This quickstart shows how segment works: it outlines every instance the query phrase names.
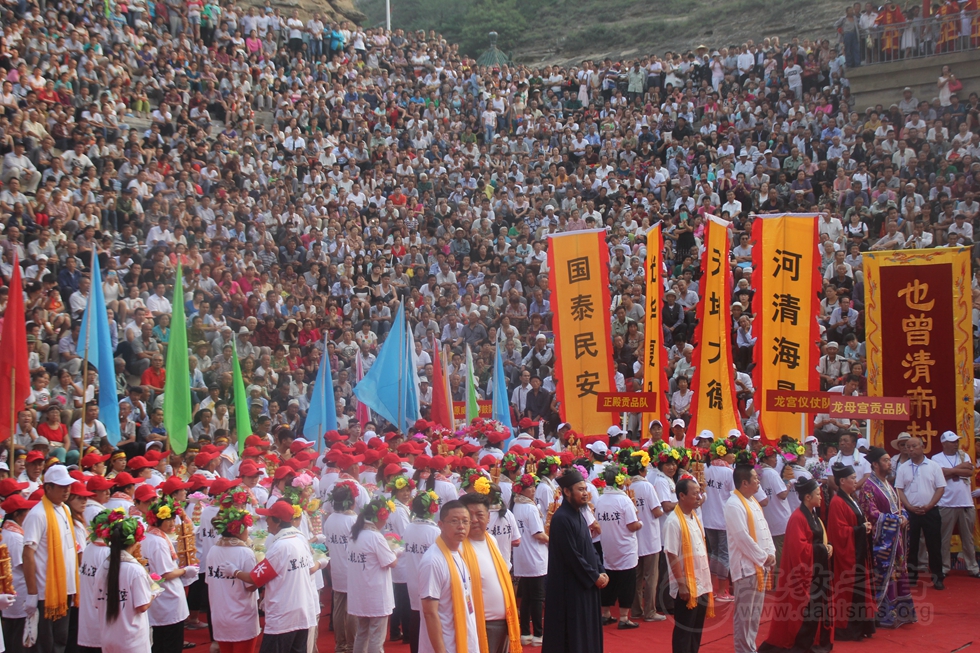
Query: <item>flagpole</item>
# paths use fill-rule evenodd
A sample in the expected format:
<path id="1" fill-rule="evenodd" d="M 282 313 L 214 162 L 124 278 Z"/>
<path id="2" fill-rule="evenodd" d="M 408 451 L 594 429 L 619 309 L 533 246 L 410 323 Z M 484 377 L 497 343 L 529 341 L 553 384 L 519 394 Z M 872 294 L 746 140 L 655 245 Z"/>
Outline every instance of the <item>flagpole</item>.
<path id="1" fill-rule="evenodd" d="M 403 315 L 401 326 L 402 330 L 402 336 L 399 344 L 398 367 L 398 424 L 396 424 L 396 432 L 400 432 L 402 428 L 403 405 L 404 399 L 402 388 L 403 366 L 405 355 L 405 349 L 407 342 L 404 331 L 407 327 L 407 320 L 402 311 L 398 311 Z"/>
<path id="2" fill-rule="evenodd" d="M 12 366 L 10 375 L 11 391 L 11 416 L 10 418 L 11 424 L 8 461 L 11 466 L 14 466 L 15 440 L 16 416 L 19 411 L 15 408 L 16 394 L 16 370 Z"/>

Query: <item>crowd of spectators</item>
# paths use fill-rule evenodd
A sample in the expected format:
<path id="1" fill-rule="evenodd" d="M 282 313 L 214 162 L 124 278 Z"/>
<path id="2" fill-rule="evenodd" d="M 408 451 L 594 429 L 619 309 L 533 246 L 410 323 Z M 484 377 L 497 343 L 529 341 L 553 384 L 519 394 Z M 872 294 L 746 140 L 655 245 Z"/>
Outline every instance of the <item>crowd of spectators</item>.
<path id="1" fill-rule="evenodd" d="M 451 392 L 461 401 L 468 344 L 482 395 L 489 391 L 495 343 L 499 344 L 516 424 L 526 417 L 549 431 L 557 427 L 551 305 L 548 291 L 547 236 L 554 233 L 603 227 L 608 231 L 613 349 L 618 390 L 640 388 L 643 353 L 646 233 L 659 220 L 664 227 L 668 282 L 664 310 L 673 418 L 687 418 L 701 239 L 708 212 L 732 221 L 733 332 L 740 407 L 751 430 L 752 292 L 750 231 L 754 213 L 820 211 L 824 388 L 864 381 L 862 251 L 885 248 L 972 245 L 980 207 L 980 129 L 977 94 L 958 98 L 945 67 L 934 99 L 906 95 L 894 105 L 862 107 L 849 89 L 842 46 L 825 41 L 767 39 L 726 48 L 561 66 L 480 68 L 435 34 L 388 32 L 216 0 L 18 2 L 2 8 L 0 117 L 2 273 L 8 279 L 15 259 L 24 271 L 33 393 L 18 421 L 16 444 L 70 455 L 104 434 L 94 399 L 100 373 L 117 377 L 125 451 L 166 439 L 161 410 L 173 301 L 185 302 L 195 417 L 190 438 L 197 444 L 230 429 L 232 342 L 236 342 L 256 433 L 301 429 L 324 343 L 332 366 L 340 427 L 355 433 L 381 424 L 358 424 L 352 386 L 371 365 L 402 301 L 416 338 L 423 410 L 429 402 L 433 344 L 448 346 Z M 117 359 L 116 370 L 96 370 L 77 354 L 78 323 L 93 282 L 103 284 Z M 173 297 L 176 264 L 184 266 L 184 294 Z M 97 254 L 104 277 L 93 281 L 87 272 Z"/>

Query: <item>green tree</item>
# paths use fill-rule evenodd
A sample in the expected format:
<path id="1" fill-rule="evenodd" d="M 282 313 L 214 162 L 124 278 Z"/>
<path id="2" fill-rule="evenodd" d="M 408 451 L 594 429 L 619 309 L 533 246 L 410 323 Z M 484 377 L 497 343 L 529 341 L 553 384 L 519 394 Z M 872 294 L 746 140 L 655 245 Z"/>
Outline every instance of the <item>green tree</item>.
<path id="1" fill-rule="evenodd" d="M 498 34 L 498 47 L 506 53 L 512 51 L 517 45 L 527 25 L 525 18 L 518 9 L 516 0 L 477 0 L 466 15 L 460 35 L 460 48 L 466 53 L 472 56 L 477 56 L 487 49 L 489 42 L 488 33 L 495 30 Z"/>

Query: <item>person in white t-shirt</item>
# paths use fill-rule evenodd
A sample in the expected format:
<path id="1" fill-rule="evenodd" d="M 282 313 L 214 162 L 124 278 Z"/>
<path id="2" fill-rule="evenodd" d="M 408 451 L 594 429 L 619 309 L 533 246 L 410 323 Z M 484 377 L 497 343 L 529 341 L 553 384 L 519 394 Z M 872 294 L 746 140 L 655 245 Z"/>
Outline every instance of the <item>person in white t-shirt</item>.
<path id="1" fill-rule="evenodd" d="M 175 519 L 179 510 L 171 496 L 155 499 L 150 503 L 146 512 L 146 521 L 149 525 L 141 550 L 142 556 L 147 560 L 150 573 L 160 576 L 158 583 L 163 590 L 152 603 L 148 612 L 149 623 L 152 630 L 154 650 L 163 653 L 179 653 L 183 648 L 184 621 L 189 615 L 184 585 L 197 579 L 198 566 L 179 567 L 176 551 L 170 537 L 175 531 Z"/>
<path id="2" fill-rule="evenodd" d="M 543 636 L 542 623 L 544 594 L 548 563 L 548 536 L 545 532 L 544 524 L 534 500 L 538 479 L 533 474 L 524 474 L 514 482 L 511 508 L 517 521 L 522 544 L 513 551 L 513 575 L 519 579 L 518 591 L 521 601 L 519 620 L 521 625 L 521 645 L 540 645 Z"/>
<path id="3" fill-rule="evenodd" d="M 411 520 L 410 503 L 416 486 L 414 481 L 406 476 L 405 472 L 399 464 L 389 463 L 383 470 L 386 488 L 395 507 L 385 525 L 384 534 L 390 533 L 402 537 Z M 409 628 L 410 602 L 404 565 L 396 565 L 391 571 L 395 605 L 389 624 L 391 642 L 405 639 Z"/>
<path id="4" fill-rule="evenodd" d="M 419 567 L 423 556 L 433 544 L 440 533 L 439 529 L 434 520 L 439 510 L 440 501 L 435 491 L 420 491 L 413 499 L 411 506 L 411 521 L 405 531 L 403 538 L 404 551 L 399 560 L 399 566 L 404 566 L 411 609 L 407 636 L 411 653 L 418 653 L 420 632 L 422 603 L 419 588 Z"/>
<path id="5" fill-rule="evenodd" d="M 662 549 L 660 519 L 664 514 L 661 500 L 653 484 L 647 478 L 647 466 L 642 464 L 642 457 L 636 457 L 636 465 L 629 465 L 632 478 L 630 487 L 642 528 L 636 533 L 638 545 L 638 562 L 636 572 L 636 588 L 630 617 L 650 622 L 663 621 L 667 617 L 656 611 L 655 600 L 656 589 L 659 583 L 659 560 Z"/>
<path id="6" fill-rule="evenodd" d="M 349 480 L 337 482 L 326 498 L 332 509 L 323 524 L 322 532 L 330 555 L 330 563 L 332 594 L 332 612 L 336 650 L 345 653 L 353 650 L 354 635 L 356 631 L 356 621 L 348 614 L 348 575 L 351 529 L 357 518 L 354 508 L 359 490 L 357 484 Z"/>
<path id="7" fill-rule="evenodd" d="M 465 642 L 465 652 L 479 651 L 480 647 L 476 621 L 477 617 L 472 594 L 473 583 L 471 571 L 462 556 L 460 549 L 469 534 L 470 518 L 468 509 L 457 499 L 442 504 L 439 517 L 439 536 L 422 557 L 419 563 L 418 593 L 421 599 L 423 622 L 420 629 L 419 653 L 463 653 L 456 642 Z M 465 624 L 456 623 L 456 596 L 464 602 Z M 531 509 L 537 514 L 532 501 Z"/>
<path id="8" fill-rule="evenodd" d="M 507 563 L 497 545 L 495 538 L 489 537 L 488 528 L 491 512 L 491 495 L 475 492 L 464 495 L 460 500 L 470 512 L 470 526 L 467 551 L 473 549 L 473 559 L 464 553 L 468 561 L 476 560 L 477 568 L 469 567 L 474 579 L 479 578 L 480 594 L 473 597 L 482 605 L 485 630 L 489 652 L 508 651 L 508 643 L 519 641 L 519 629 L 509 632 L 508 623 L 518 624 L 517 605 Z"/>
<path id="9" fill-rule="evenodd" d="M 710 571 L 715 588 L 715 600 L 721 602 L 731 602 L 734 597 L 728 592 L 729 562 L 727 536 L 725 521 L 725 503 L 734 490 L 733 473 L 733 465 L 735 458 L 735 451 L 728 447 L 726 441 L 715 441 L 724 444 L 712 449 L 712 462 L 705 470 L 705 498 L 701 510 L 710 559 Z"/>
<path id="10" fill-rule="evenodd" d="M 690 477 L 683 477 L 676 483 L 677 506 L 667 517 L 662 530 L 663 543 L 668 563 L 670 596 L 674 597 L 674 614 L 675 624 L 672 637 L 674 651 L 694 651 L 698 650 L 712 586 L 706 542 L 703 529 L 697 516 L 696 509 L 701 499 L 701 489 L 697 481 Z M 688 581 L 688 563 L 693 567 L 693 588 Z"/>
<path id="11" fill-rule="evenodd" d="M 273 537 L 265 558 L 250 571 L 243 571 L 230 561 L 220 567 L 221 575 L 266 589 L 264 597 L 265 628 L 259 653 L 282 651 L 306 650 L 310 632 L 317 622 L 320 608 L 313 575 L 320 571 L 320 563 L 314 561 L 310 544 L 296 526 L 300 518 L 294 518 L 293 506 L 287 500 L 278 500 L 270 507 L 257 509 L 258 514 L 266 517 L 268 532 Z"/>
<path id="12" fill-rule="evenodd" d="M 2 625 L 7 641 L 22 642 L 26 618 L 25 602 L 27 594 L 23 566 L 24 533 L 23 524 L 29 510 L 39 502 L 25 499 L 20 493 L 14 493 L 2 502 L 0 506 L 4 514 L 2 533 L 3 544 L 7 547 L 10 558 L 10 565 L 15 595 L 0 595 L 0 609 L 3 613 Z M 87 641 L 86 636 L 93 630 L 100 633 L 97 620 L 85 625 L 79 624 L 79 643 Z M 87 587 L 87 579 L 80 570 L 80 585 Z M 90 615 L 85 611 L 89 606 L 80 603 L 80 614 Z M 101 634 L 96 645 L 101 646 Z M 95 601 L 93 596 L 90 603 L 94 605 Z M 20 650 L 11 646 L 11 650 Z M 108 551 L 103 545 L 102 550 Z"/>
<path id="13" fill-rule="evenodd" d="M 945 431 L 940 438 L 942 451 L 933 456 L 932 460 L 940 466 L 947 485 L 938 505 L 942 521 L 942 551 L 944 575 L 948 574 L 950 567 L 950 547 L 953 530 L 956 525 L 962 543 L 961 550 L 968 573 L 975 577 L 980 577 L 980 570 L 977 563 L 973 536 L 976 516 L 973 499 L 971 495 L 971 479 L 975 471 L 973 463 L 967 453 L 960 448 L 960 438 L 955 432 Z"/>
<path id="14" fill-rule="evenodd" d="M 487 530 L 495 539 L 502 556 L 507 563 L 509 568 L 512 568 L 512 555 L 514 548 L 518 547 L 521 541 L 519 529 L 516 518 L 511 510 L 507 508 L 513 483 L 508 480 L 506 485 L 508 492 L 505 498 L 502 485 L 491 487 L 491 511 Z M 501 481 L 506 478 L 502 474 Z"/>
<path id="15" fill-rule="evenodd" d="M 357 628 L 354 640 L 354 652 L 382 651 L 387 632 L 389 618 L 394 609 L 394 598 L 392 578 L 392 569 L 398 561 L 396 555 L 390 548 L 383 534 L 385 526 L 395 509 L 394 503 L 382 496 L 374 499 L 365 506 L 352 527 L 348 558 L 348 614 L 357 618 Z"/>
<path id="16" fill-rule="evenodd" d="M 759 475 L 760 487 L 769 500 L 763 510 L 775 548 L 776 565 L 773 569 L 773 586 L 776 582 L 776 574 L 781 556 L 786 528 L 792 509 L 789 498 L 790 490 L 790 482 L 783 477 L 795 478 L 792 467 L 784 468 L 784 475 L 777 472 L 776 467 L 779 456 L 778 451 L 775 447 L 768 445 L 760 450 L 759 457 L 760 462 Z"/>
<path id="17" fill-rule="evenodd" d="M 601 477 L 606 485 L 595 506 L 596 521 L 600 524 L 603 555 L 603 566 L 609 577 L 609 582 L 602 591 L 603 624 L 612 623 L 611 608 L 618 600 L 619 606 L 619 630 L 637 628 L 636 623 L 629 620 L 629 611 L 635 598 L 636 568 L 638 561 L 638 545 L 636 532 L 644 525 L 637 517 L 636 507 L 625 491 L 629 477 L 624 466 L 614 463 L 606 466 Z"/>
<path id="18" fill-rule="evenodd" d="M 246 506 L 237 507 L 233 505 L 222 509 L 212 518 L 212 525 L 221 537 L 211 548 L 205 561 L 205 577 L 208 591 L 214 642 L 227 643 L 241 649 L 254 650 L 257 639 L 261 632 L 257 605 L 258 595 L 255 586 L 237 578 L 225 577 L 220 570 L 227 562 L 237 569 L 253 569 L 257 562 L 254 551 L 248 545 L 248 530 L 254 521 Z"/>
<path id="19" fill-rule="evenodd" d="M 141 525 L 137 519 L 129 517 L 115 520 L 109 524 L 109 554 L 96 573 L 96 593 L 102 600 L 98 610 L 101 617 L 103 653 L 151 653 L 151 635 L 147 612 L 155 596 L 152 589 L 150 576 L 140 562 L 132 554 L 144 537 Z M 49 648 L 37 650 L 55 650 Z"/>

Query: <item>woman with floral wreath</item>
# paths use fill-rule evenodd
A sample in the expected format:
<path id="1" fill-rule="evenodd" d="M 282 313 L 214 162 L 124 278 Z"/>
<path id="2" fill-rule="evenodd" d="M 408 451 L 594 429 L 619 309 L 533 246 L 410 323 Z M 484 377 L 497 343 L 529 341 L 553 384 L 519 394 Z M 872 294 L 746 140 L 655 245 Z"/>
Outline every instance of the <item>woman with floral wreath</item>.
<path id="1" fill-rule="evenodd" d="M 395 509 L 394 501 L 379 497 L 369 502 L 363 509 L 352 527 L 351 535 L 353 540 L 349 556 L 351 562 L 348 571 L 348 613 L 357 619 L 357 629 L 354 641 L 354 652 L 359 653 L 382 653 L 389 619 L 394 609 L 394 597 L 391 570 L 397 562 L 397 557 L 382 534 L 388 520 Z"/>
<path id="2" fill-rule="evenodd" d="M 137 545 L 144 540 L 144 528 L 138 519 L 126 516 L 125 509 L 111 510 L 106 521 L 97 527 L 96 535 L 109 545 L 109 556 L 96 573 L 96 585 L 99 595 L 105 597 L 100 621 L 102 628 L 102 653 L 151 653 L 150 627 L 147 613 L 156 594 L 152 586 L 152 580 L 144 567 L 133 555 Z"/>
<path id="3" fill-rule="evenodd" d="M 540 646 L 543 636 L 542 620 L 546 578 L 548 565 L 548 536 L 545 532 L 545 525 L 534 499 L 539 480 L 535 475 L 525 473 L 514 482 L 511 508 L 518 523 L 522 544 L 513 551 L 513 574 L 518 580 L 518 595 L 521 601 L 519 618 L 521 630 L 521 644 Z"/>
<path id="4" fill-rule="evenodd" d="M 198 566 L 179 567 L 177 554 L 170 537 L 175 531 L 175 517 L 183 515 L 182 510 L 172 497 L 166 496 L 150 502 L 145 518 L 149 528 L 142 546 L 142 556 L 147 560 L 150 573 L 160 576 L 159 584 L 164 589 L 151 606 L 148 613 L 149 622 L 153 632 L 153 653 L 177 653 L 183 649 L 184 641 L 183 637 L 184 621 L 189 615 L 184 585 L 197 580 Z"/>
<path id="5" fill-rule="evenodd" d="M 383 477 L 387 479 L 386 488 L 395 507 L 384 528 L 384 534 L 392 534 L 402 539 L 411 520 L 410 504 L 416 486 L 414 481 L 406 477 L 400 465 L 391 462 L 382 469 Z M 389 625 L 391 641 L 404 640 L 407 636 L 411 608 L 407 582 L 407 576 L 404 565 L 396 565 L 391 571 L 395 604 Z"/>
<path id="6" fill-rule="evenodd" d="M 500 464 L 501 474 L 498 480 L 498 484 L 500 488 L 502 504 L 508 507 L 511 502 L 512 486 L 515 479 L 523 473 L 525 459 L 517 453 L 509 452 L 503 456 Z"/>
<path id="7" fill-rule="evenodd" d="M 334 632 L 337 653 L 351 653 L 353 649 L 354 637 L 356 630 L 356 620 L 348 614 L 348 584 L 349 552 L 352 528 L 358 517 L 354 509 L 359 491 L 359 486 L 351 480 L 341 480 L 334 485 L 326 500 L 333 509 L 324 521 L 323 532 L 330 556 L 330 573 L 332 589 L 332 612 Z"/>
<path id="8" fill-rule="evenodd" d="M 249 544 L 249 528 L 253 526 L 253 518 L 249 511 L 249 493 L 243 486 L 224 494 L 219 500 L 219 512 L 211 519 L 211 524 L 220 537 L 209 550 L 205 564 L 209 571 L 205 578 L 209 595 L 214 642 L 218 644 L 220 653 L 253 653 L 261 630 L 259 622 L 256 587 L 252 583 L 233 577 L 225 577 L 220 571 L 223 565 L 231 564 L 237 569 L 253 569 L 257 562 L 256 556 Z"/>
<path id="9" fill-rule="evenodd" d="M 418 653 L 421 621 L 421 598 L 419 594 L 418 571 L 421 558 L 441 534 L 436 522 L 441 503 L 440 498 L 433 490 L 419 492 L 411 501 L 411 520 L 402 537 L 404 552 L 397 566 L 404 567 L 411 610 L 406 637 L 409 644 L 411 653 Z"/>
<path id="10" fill-rule="evenodd" d="M 500 485 L 492 484 L 489 492 L 491 508 L 487 530 L 493 536 L 502 555 L 508 566 L 512 569 L 512 552 L 514 548 L 520 545 L 520 537 L 519 526 L 513 512 L 508 509 L 508 504 L 504 501 Z"/>
<path id="11" fill-rule="evenodd" d="M 677 450 L 669 446 L 658 446 L 662 443 L 654 443 L 648 450 L 655 466 L 650 480 L 658 497 L 663 514 L 658 519 L 661 532 L 668 515 L 672 513 L 677 503 L 675 476 L 677 472 L 680 455 Z M 656 612 L 662 614 L 673 614 L 673 600 L 669 592 L 669 579 L 666 555 L 661 555 L 658 562 L 658 580 L 656 592 Z"/>
<path id="12" fill-rule="evenodd" d="M 603 552 L 603 565 L 610 581 L 602 590 L 603 625 L 609 625 L 617 621 L 611 615 L 611 609 L 618 601 L 619 607 L 618 630 L 639 628 L 639 624 L 629 620 L 629 612 L 633 605 L 636 583 L 636 569 L 638 562 L 638 546 L 637 533 L 644 525 L 638 518 L 635 505 L 626 492 L 630 479 L 627 467 L 617 462 L 606 465 L 601 476 L 606 485 L 596 505 L 596 517 L 601 526 L 601 537 Z"/>

